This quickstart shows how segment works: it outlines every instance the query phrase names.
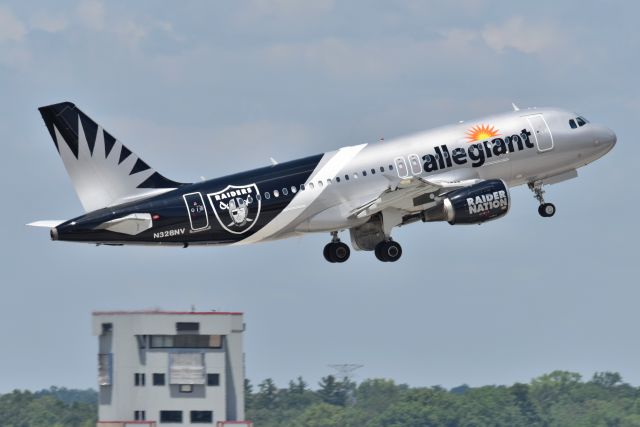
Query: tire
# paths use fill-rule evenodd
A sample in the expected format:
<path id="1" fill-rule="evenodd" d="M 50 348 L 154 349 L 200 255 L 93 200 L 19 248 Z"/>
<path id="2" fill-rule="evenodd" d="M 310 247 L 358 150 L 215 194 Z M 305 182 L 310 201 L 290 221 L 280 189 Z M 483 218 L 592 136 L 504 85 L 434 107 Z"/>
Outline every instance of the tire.
<path id="1" fill-rule="evenodd" d="M 396 262 L 401 257 L 402 253 L 402 249 L 399 243 L 391 241 L 387 243 L 385 250 L 385 256 L 388 262 Z"/>
<path id="2" fill-rule="evenodd" d="M 331 244 L 332 245 L 329 251 L 331 262 L 342 263 L 348 260 L 350 256 L 350 251 L 349 247 L 344 243 L 340 242 L 336 242 Z"/>
<path id="3" fill-rule="evenodd" d="M 388 242 L 384 241 L 377 244 L 374 251 L 375 253 L 376 258 L 382 262 L 387 262 L 387 260 L 384 253 L 386 248 L 387 243 Z"/>
<path id="4" fill-rule="evenodd" d="M 551 203 L 544 203 L 539 206 L 538 211 L 539 215 L 543 217 L 551 217 L 555 214 L 556 210 L 555 206 Z"/>
<path id="5" fill-rule="evenodd" d="M 332 243 L 326 244 L 323 250 L 323 255 L 326 261 L 332 263 L 336 261 L 333 261 L 330 255 Z"/>

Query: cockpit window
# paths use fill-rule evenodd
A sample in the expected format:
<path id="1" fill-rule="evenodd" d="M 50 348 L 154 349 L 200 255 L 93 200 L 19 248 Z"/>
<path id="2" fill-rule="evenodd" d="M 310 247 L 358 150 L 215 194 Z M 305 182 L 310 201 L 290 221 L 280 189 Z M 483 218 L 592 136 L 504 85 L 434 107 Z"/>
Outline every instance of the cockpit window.
<path id="1" fill-rule="evenodd" d="M 580 117 L 577 117 L 576 120 L 579 126 L 584 126 L 587 122 L 584 118 Z"/>
<path id="2" fill-rule="evenodd" d="M 571 119 L 570 118 L 569 123 L 570 127 L 573 129 L 577 128 L 577 126 L 575 120 Z"/>

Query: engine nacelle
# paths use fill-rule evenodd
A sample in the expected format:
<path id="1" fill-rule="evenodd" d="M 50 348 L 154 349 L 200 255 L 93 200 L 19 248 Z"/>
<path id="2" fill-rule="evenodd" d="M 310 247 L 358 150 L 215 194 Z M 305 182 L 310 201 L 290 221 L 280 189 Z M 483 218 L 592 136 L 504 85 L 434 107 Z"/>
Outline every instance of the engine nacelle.
<path id="1" fill-rule="evenodd" d="M 496 179 L 485 181 L 447 193 L 439 204 L 423 212 L 422 221 L 448 221 L 451 225 L 458 224 L 477 224 L 502 217 L 508 212 L 510 205 L 510 197 L 508 189 L 504 181 Z"/>

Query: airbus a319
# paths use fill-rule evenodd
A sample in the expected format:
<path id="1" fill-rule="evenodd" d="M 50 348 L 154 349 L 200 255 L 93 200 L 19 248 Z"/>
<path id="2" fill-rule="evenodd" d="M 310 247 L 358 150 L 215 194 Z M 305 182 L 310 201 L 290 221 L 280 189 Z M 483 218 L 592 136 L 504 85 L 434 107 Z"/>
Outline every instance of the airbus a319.
<path id="1" fill-rule="evenodd" d="M 52 240 L 92 243 L 100 245 L 241 245 L 291 237 L 313 232 L 327 232 L 331 239 L 322 252 L 327 261 L 340 264 L 350 257 L 350 247 L 339 238 L 339 233 L 348 230 L 352 247 L 357 250 L 374 252 L 379 261 L 395 262 L 402 256 L 402 247 L 392 237 L 393 228 L 417 222 L 446 221 L 450 224 L 478 224 L 505 216 L 511 206 L 510 187 L 526 184 L 539 202 L 538 214 L 552 218 L 557 208 L 544 200 L 543 186 L 576 177 L 578 169 L 605 155 L 616 143 L 615 132 L 574 113 L 554 108 L 519 110 L 515 105 L 513 111 L 390 140 L 345 147 L 324 153 L 201 182 L 183 183 L 164 177 L 69 101 L 39 108 L 50 135 L 70 177 L 86 213 L 67 221 L 37 221 L 29 225 L 49 227 Z"/>

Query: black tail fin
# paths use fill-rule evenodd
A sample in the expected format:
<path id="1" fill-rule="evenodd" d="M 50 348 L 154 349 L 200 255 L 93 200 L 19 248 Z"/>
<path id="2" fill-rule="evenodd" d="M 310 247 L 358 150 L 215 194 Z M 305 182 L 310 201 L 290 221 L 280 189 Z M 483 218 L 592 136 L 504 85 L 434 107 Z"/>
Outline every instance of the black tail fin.
<path id="1" fill-rule="evenodd" d="M 168 179 L 156 171 L 130 150 L 70 102 L 64 102 L 38 108 L 41 114 L 84 208 L 89 211 L 125 202 L 129 200 L 153 195 L 176 188 L 183 184 Z"/>

